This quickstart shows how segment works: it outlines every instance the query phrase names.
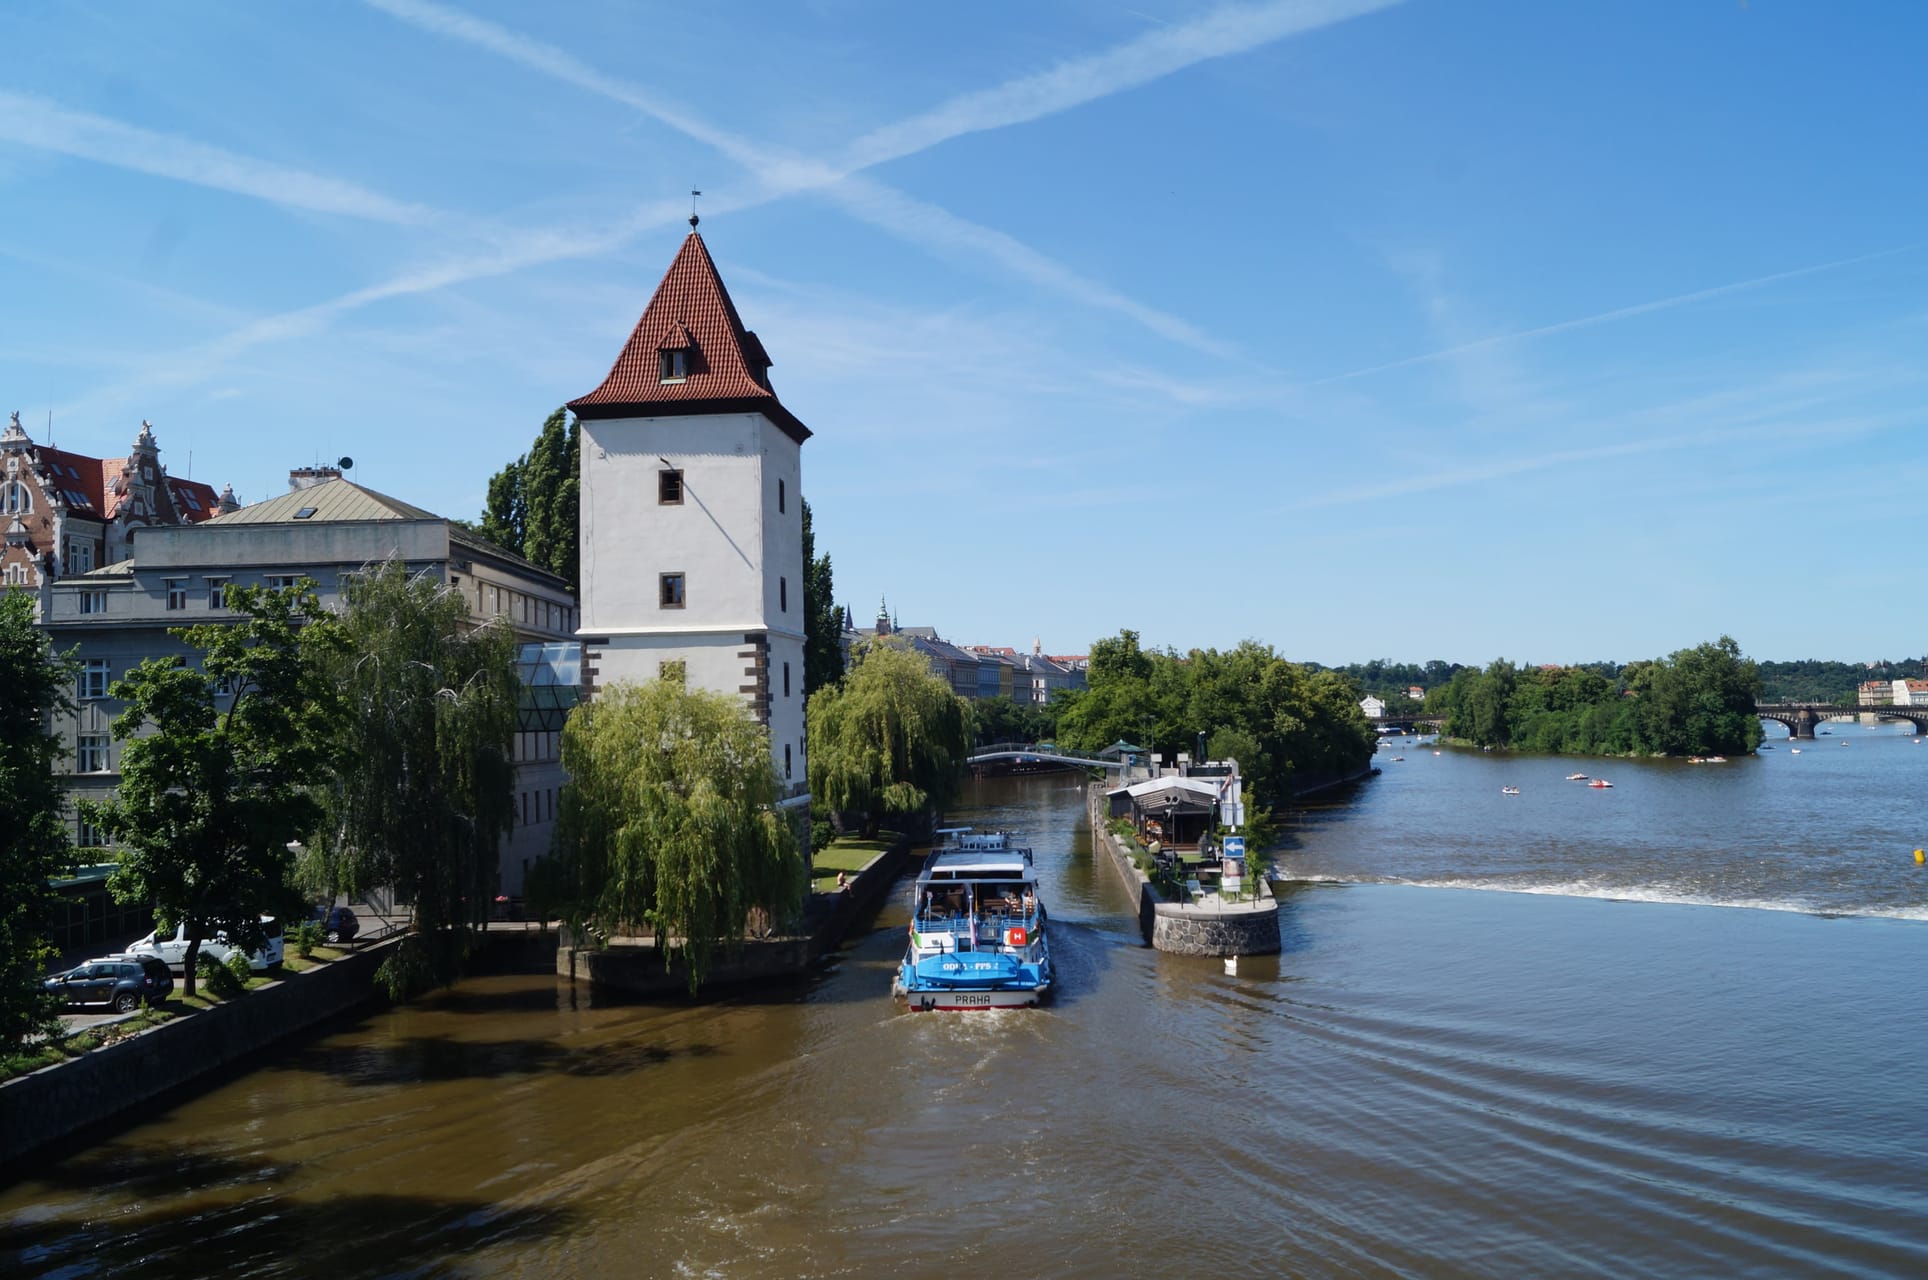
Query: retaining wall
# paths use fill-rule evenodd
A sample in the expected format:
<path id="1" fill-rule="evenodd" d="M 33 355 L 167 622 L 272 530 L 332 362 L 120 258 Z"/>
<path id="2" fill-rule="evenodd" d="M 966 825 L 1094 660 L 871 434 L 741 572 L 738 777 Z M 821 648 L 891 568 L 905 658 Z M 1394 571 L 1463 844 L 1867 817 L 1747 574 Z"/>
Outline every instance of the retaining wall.
<path id="1" fill-rule="evenodd" d="M 1117 839 L 1107 828 L 1103 787 L 1095 784 L 1087 795 L 1094 847 L 1103 851 L 1137 899 L 1140 934 L 1155 950 L 1177 954 L 1204 956 L 1270 955 L 1282 950 L 1277 901 L 1264 889 L 1265 898 L 1255 905 L 1237 904 L 1227 908 L 1163 902 Z"/>
<path id="2" fill-rule="evenodd" d="M 877 856 L 853 877 L 847 890 L 811 894 L 803 910 L 801 927 L 796 934 L 745 942 L 735 953 L 717 955 L 704 978 L 704 990 L 802 976 L 827 952 L 837 947 L 856 924 L 874 914 L 908 864 L 912 845 L 908 836 Z M 565 935 L 555 955 L 557 975 L 651 997 L 688 994 L 688 969 L 678 957 L 666 969 L 662 955 L 652 947 L 619 945 L 604 947 L 578 945 Z"/>
<path id="3" fill-rule="evenodd" d="M 361 1004 L 374 994 L 373 973 L 394 944 L 392 940 L 249 992 L 212 1008 L 182 1015 L 119 1042 L 0 1084 L 0 1169 L 85 1128 L 136 1110 L 145 1102 L 235 1062 L 309 1026 Z"/>

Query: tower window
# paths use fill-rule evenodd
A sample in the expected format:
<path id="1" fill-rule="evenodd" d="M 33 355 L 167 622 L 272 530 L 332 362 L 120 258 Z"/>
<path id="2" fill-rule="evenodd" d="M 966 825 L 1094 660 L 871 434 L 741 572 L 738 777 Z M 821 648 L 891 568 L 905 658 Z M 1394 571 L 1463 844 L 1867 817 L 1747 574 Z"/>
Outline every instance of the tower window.
<path id="1" fill-rule="evenodd" d="M 659 603 L 662 608 L 685 608 L 685 575 L 681 573 L 664 573 L 659 576 Z"/>
<path id="2" fill-rule="evenodd" d="M 791 668 L 790 663 L 786 661 L 783 665 L 782 669 L 783 675 L 783 695 L 786 699 L 791 696 Z"/>
<path id="3" fill-rule="evenodd" d="M 779 581 L 780 593 L 780 611 L 787 612 L 787 577 L 780 577 Z"/>
<path id="4" fill-rule="evenodd" d="M 660 380 L 664 382 L 678 382 L 687 379 L 687 348 L 659 351 Z"/>
<path id="5" fill-rule="evenodd" d="M 779 513 L 783 513 L 786 508 L 786 495 L 785 482 L 781 477 L 778 481 L 778 507 Z"/>
<path id="6" fill-rule="evenodd" d="M 680 505 L 684 502 L 683 473 L 678 469 L 659 469 L 659 505 Z"/>
<path id="7" fill-rule="evenodd" d="M 785 744 L 785 775 L 786 781 L 791 779 L 793 775 L 792 756 L 792 750 L 789 744 Z"/>

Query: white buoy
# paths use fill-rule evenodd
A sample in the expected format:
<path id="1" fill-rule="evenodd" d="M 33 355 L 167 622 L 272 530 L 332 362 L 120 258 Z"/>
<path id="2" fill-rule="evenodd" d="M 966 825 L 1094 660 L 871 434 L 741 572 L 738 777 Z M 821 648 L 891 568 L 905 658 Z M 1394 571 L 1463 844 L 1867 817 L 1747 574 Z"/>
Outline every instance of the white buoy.
<path id="1" fill-rule="evenodd" d="M 1225 973 L 1230 976 L 1236 976 L 1238 967 L 1238 957 L 1234 955 L 1225 958 L 1224 963 Z"/>

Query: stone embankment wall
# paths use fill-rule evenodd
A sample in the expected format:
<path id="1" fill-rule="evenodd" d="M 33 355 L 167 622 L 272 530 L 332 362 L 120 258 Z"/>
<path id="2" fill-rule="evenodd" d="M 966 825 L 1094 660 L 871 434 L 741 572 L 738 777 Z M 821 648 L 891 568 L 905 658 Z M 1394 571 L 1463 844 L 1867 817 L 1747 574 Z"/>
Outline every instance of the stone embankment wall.
<path id="1" fill-rule="evenodd" d="M 712 964 L 703 984 L 706 989 L 796 977 L 807 973 L 819 958 L 837 946 L 857 923 L 873 915 L 908 865 L 912 844 L 908 837 L 878 855 L 852 878 L 847 891 L 812 893 L 804 908 L 801 926 L 796 934 L 746 942 L 734 955 L 719 956 Z M 555 958 L 556 973 L 572 980 L 583 980 L 640 995 L 669 996 L 688 993 L 688 971 L 679 958 L 666 968 L 662 956 L 653 947 L 621 945 L 602 947 L 580 945 L 565 932 Z"/>
<path id="2" fill-rule="evenodd" d="M 1095 847 L 1103 852 L 1137 898 L 1140 934 L 1154 949 L 1175 954 L 1216 957 L 1278 953 L 1281 949 L 1277 902 L 1269 897 L 1259 906 L 1238 906 L 1221 911 L 1212 907 L 1163 902 L 1120 843 L 1106 827 L 1104 787 L 1093 784 L 1087 800 Z"/>
<path id="3" fill-rule="evenodd" d="M 212 1008 L 174 1018 L 124 1040 L 0 1084 L 0 1169 L 90 1126 L 115 1119 L 162 1094 L 195 1081 L 372 997 L 374 973 L 394 943 L 382 943 L 325 965 L 295 974 Z"/>

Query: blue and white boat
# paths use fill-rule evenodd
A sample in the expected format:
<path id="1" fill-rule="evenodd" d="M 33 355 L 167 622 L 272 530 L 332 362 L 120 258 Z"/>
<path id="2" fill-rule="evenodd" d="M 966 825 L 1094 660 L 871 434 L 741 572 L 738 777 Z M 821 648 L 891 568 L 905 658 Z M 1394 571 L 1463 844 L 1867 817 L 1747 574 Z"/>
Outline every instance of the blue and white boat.
<path id="1" fill-rule="evenodd" d="M 917 877 L 907 952 L 892 988 L 915 1011 L 1007 1008 L 1037 1005 L 1052 986 L 1052 969 L 1044 927 L 1046 914 L 1039 897 L 1031 849 L 1014 845 L 1007 833 L 977 833 L 968 828 L 948 828 L 938 831 L 938 840 Z"/>

